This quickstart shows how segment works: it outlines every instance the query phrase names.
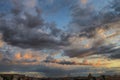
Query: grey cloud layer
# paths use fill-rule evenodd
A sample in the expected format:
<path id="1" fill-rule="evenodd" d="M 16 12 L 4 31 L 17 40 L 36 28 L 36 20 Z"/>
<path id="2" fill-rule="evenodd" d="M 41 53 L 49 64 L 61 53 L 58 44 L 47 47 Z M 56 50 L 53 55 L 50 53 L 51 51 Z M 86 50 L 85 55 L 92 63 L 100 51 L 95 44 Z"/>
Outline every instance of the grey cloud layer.
<path id="1" fill-rule="evenodd" d="M 101 67 L 103 68 L 88 67 L 90 66 L 87 67 L 83 66 L 76 66 L 72 65 L 74 66 L 62 65 L 57 64 L 51 63 L 53 64 L 49 64 L 49 67 L 47 64 L 35 65 L 37 66 L 30 65 L 26 66 L 18 65 L 7 65 L 7 68 L 6 65 L 4 65 L 0 66 L 0 71 L 4 71 L 8 72 L 12 70 L 16 71 L 17 72 L 28 72 L 26 71 L 33 72 L 39 72 L 44 74 L 44 76 L 51 77 L 56 77 L 71 76 L 76 76 L 85 75 L 83 76 L 88 75 L 92 70 L 92 74 L 99 74 L 99 72 L 103 72 L 101 73 L 105 74 L 110 71 L 110 73 L 114 74 L 117 69 L 115 68 L 111 69 L 105 68 Z"/>
<path id="2" fill-rule="evenodd" d="M 42 19 L 40 10 L 38 6 L 37 5 L 37 0 L 31 0 L 30 2 L 23 0 L 23 2 L 19 2 L 15 0 L 12 0 L 12 1 L 14 5 L 13 10 L 15 9 L 16 10 L 14 14 L 14 12 L 9 15 L 2 16 L 0 19 L 0 31 L 3 35 L 3 40 L 9 44 L 15 46 L 17 46 L 23 48 L 42 49 L 63 49 L 64 53 L 64 55 L 71 57 L 80 57 L 87 56 L 99 53 L 107 53 L 106 48 L 107 50 L 111 49 L 111 44 L 106 46 L 102 44 L 106 43 L 103 41 L 107 39 L 108 38 L 104 39 L 103 37 L 97 38 L 99 37 L 99 33 L 97 33 L 99 29 L 102 29 L 106 31 L 110 28 L 115 28 L 108 24 L 104 25 L 105 24 L 103 20 L 103 16 L 107 16 L 107 14 L 106 13 L 101 15 L 96 15 L 94 8 L 92 8 L 90 4 L 85 5 L 84 7 L 76 5 L 74 5 L 69 9 L 72 9 L 72 21 L 69 25 L 75 24 L 74 27 L 74 29 L 80 30 L 79 31 L 74 37 L 74 34 L 73 33 L 67 34 L 69 33 L 64 32 L 56 27 L 55 23 L 46 23 L 45 20 Z M 72 42 L 68 41 L 73 37 L 80 38 L 85 38 L 85 40 L 90 39 L 96 39 L 89 45 L 92 47 L 88 48 L 81 48 L 82 44 L 74 44 L 73 43 L 78 41 L 73 40 Z M 114 7 L 115 11 L 116 10 L 114 18 L 116 19 L 116 17 L 117 15 L 118 16 L 117 12 L 119 11 L 118 8 Z M 29 9 L 34 11 L 37 15 L 35 15 L 26 10 L 26 9 L 30 10 Z M 74 48 L 71 46 L 76 46 L 78 45 L 79 48 Z M 112 24 L 119 24 L 119 22 L 117 23 L 112 22 L 114 23 Z M 117 25 L 116 25 L 118 30 L 119 28 L 119 26 Z M 107 13 L 112 14 L 112 13 L 108 11 Z M 110 22 L 110 19 L 108 19 L 108 22 Z M 66 49 L 67 46 L 70 49 Z M 9 20 L 6 19 L 8 16 Z M 72 28 L 69 26 L 70 30 Z M 101 48 L 102 50 L 104 52 L 101 52 Z M 102 19 L 100 18 L 101 16 L 102 18 Z M 119 34 L 120 33 L 116 34 L 119 35 Z M 92 40 L 87 40 L 90 41 Z M 68 45 L 69 42 L 69 47 Z"/>

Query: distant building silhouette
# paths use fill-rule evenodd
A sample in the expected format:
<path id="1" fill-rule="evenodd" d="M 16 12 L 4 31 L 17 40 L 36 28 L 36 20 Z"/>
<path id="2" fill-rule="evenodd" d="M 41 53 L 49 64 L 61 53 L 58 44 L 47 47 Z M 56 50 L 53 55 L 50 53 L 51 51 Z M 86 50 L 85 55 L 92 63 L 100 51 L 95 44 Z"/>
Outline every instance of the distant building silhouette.
<path id="1" fill-rule="evenodd" d="M 105 77 L 105 75 L 102 75 L 102 80 L 106 80 Z"/>
<path id="2" fill-rule="evenodd" d="M 96 80 L 96 76 L 95 78 L 94 76 L 92 80 Z"/>
<path id="3" fill-rule="evenodd" d="M 90 74 L 89 72 L 88 79 L 89 80 L 94 80 L 92 79 L 93 77 L 91 73 Z"/>

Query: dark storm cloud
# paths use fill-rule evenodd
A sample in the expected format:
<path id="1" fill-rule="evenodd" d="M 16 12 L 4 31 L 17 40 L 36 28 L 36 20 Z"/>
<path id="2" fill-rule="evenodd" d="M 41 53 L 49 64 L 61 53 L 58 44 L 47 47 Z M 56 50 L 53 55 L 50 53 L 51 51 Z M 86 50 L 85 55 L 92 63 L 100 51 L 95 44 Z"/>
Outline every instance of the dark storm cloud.
<path id="1" fill-rule="evenodd" d="M 113 39 L 113 40 L 116 39 L 117 36 L 119 36 L 119 32 L 118 34 L 116 34 L 111 33 L 110 35 L 106 35 L 106 37 L 103 37 L 103 38 L 98 35 L 95 35 L 98 34 L 97 31 L 95 31 L 91 30 L 87 32 L 83 33 L 85 34 L 82 33 L 82 35 L 77 36 L 76 39 L 78 38 L 80 40 L 82 38 L 87 37 L 88 40 L 89 38 L 89 43 L 88 43 L 85 44 L 86 47 L 86 45 L 89 46 L 84 48 L 84 47 L 84 45 L 80 44 L 79 43 L 81 42 L 77 41 L 79 42 L 76 42 L 77 40 L 74 39 L 72 42 L 74 43 L 74 42 L 78 43 L 80 45 L 79 46 L 79 47 L 82 46 L 81 48 L 75 47 L 77 48 L 71 48 L 64 51 L 64 55 L 66 56 L 73 57 L 82 57 L 80 58 L 85 57 L 92 55 L 97 54 L 105 55 L 103 54 L 108 54 L 112 55 L 108 57 L 111 58 L 115 58 L 113 59 L 117 58 L 115 59 L 119 58 L 119 48 L 118 49 L 114 49 L 114 48 L 119 47 L 119 41 L 114 44 L 110 44 L 109 42 L 109 45 L 104 45 L 106 42 L 107 44 L 106 40 Z M 120 25 L 117 23 L 115 23 L 110 26 L 109 24 L 109 28 L 103 28 L 103 30 L 109 30 L 109 29 L 112 25 L 112 30 L 114 26 L 114 29 L 116 25 Z M 91 35 L 91 32 L 90 31 L 94 32 L 95 34 L 90 37 L 89 35 Z M 96 37 L 96 40 L 92 42 L 91 39 L 95 39 Z M 118 26 L 116 29 L 118 29 L 118 32 L 119 30 Z M 98 41 L 97 38 L 97 37 L 99 37 Z M 117 33 L 117 31 L 115 32 Z M 104 36 L 103 34 L 102 36 Z M 118 45 L 116 45 L 117 43 Z M 90 44 L 91 43 L 93 44 Z"/>
<path id="2" fill-rule="evenodd" d="M 71 15 L 72 19 L 70 23 L 71 28 L 73 29 L 75 26 L 76 29 L 74 30 L 79 32 L 81 29 L 92 27 L 99 25 L 100 25 L 99 20 L 99 15 L 95 12 L 94 7 L 91 6 L 93 5 L 86 5 L 85 7 L 80 5 L 81 4 L 76 4 L 75 6 L 71 7 L 72 13 L 71 11 L 72 14 Z"/>
<path id="3" fill-rule="evenodd" d="M 112 59 L 120 59 L 120 48 L 116 48 L 118 49 L 114 49 L 109 51 L 110 53 L 114 53 L 115 54 L 111 54 L 110 57 Z"/>
<path id="4" fill-rule="evenodd" d="M 72 19 L 69 26 L 70 31 L 71 31 L 75 32 L 77 36 L 72 42 L 73 44 L 76 41 L 77 44 L 77 40 L 74 40 L 78 38 L 78 39 L 85 38 L 90 39 L 94 39 L 93 43 L 91 42 L 93 41 L 89 40 L 88 41 L 93 44 L 90 44 L 89 43 L 90 48 L 81 48 L 81 49 L 77 47 L 77 48 L 68 49 L 64 51 L 64 55 L 66 55 L 70 57 L 83 57 L 96 54 L 104 54 L 108 53 L 111 54 L 110 50 L 111 51 L 116 45 L 117 44 L 110 45 L 112 44 L 106 45 L 108 46 L 104 45 L 106 42 L 106 40 L 110 40 L 108 39 L 112 38 L 116 36 L 119 36 L 119 30 L 120 30 L 119 26 L 120 22 L 119 24 L 120 15 L 119 17 L 120 12 L 119 9 L 119 5 L 116 3 L 120 1 L 117 1 L 113 2 L 115 1 L 111 2 L 111 5 L 110 3 L 108 8 L 107 6 L 107 9 L 104 10 L 104 8 L 101 12 L 101 10 L 98 12 L 95 11 L 95 7 L 93 5 L 89 4 L 85 4 L 84 6 L 82 5 L 76 5 L 72 7 L 71 6 L 72 13 L 71 15 Z M 111 29 L 115 30 L 116 28 L 117 30 L 115 34 L 113 33 L 109 30 Z M 111 32 L 111 33 L 108 34 L 110 35 L 106 35 L 107 32 Z M 77 46 L 79 44 L 79 40 L 78 42 Z M 114 53 L 114 52 L 112 53 L 113 55 Z M 114 4 L 114 8 L 113 6 Z M 116 9 L 117 7 L 117 11 Z M 114 39 L 116 39 L 115 37 Z M 113 7 L 110 7 L 111 6 Z M 112 11 L 113 10 L 115 11 Z"/>
<path id="5" fill-rule="evenodd" d="M 12 27 L 9 26 L 7 25 L 6 27 L 2 27 L 1 25 L 1 29 L 3 33 L 3 39 L 4 41 L 9 43 L 9 44 L 22 47 L 26 48 L 29 47 L 29 48 L 33 46 L 34 47 L 36 48 L 47 47 L 47 46 L 52 48 L 51 44 L 52 45 L 54 46 L 60 43 L 56 41 L 58 40 L 56 40 L 51 36 L 50 35 L 38 32 L 36 32 L 36 30 L 24 27 L 20 27 L 16 25 L 14 25 L 12 26 Z M 12 29 L 11 29 L 9 28 L 13 28 Z M 14 29 L 13 27 L 13 26 L 14 26 Z"/>
<path id="6" fill-rule="evenodd" d="M 111 47 L 111 45 L 107 46 L 96 47 L 98 46 L 95 47 L 95 45 L 93 48 L 87 49 L 82 48 L 84 49 L 73 49 L 65 50 L 63 55 L 66 56 L 73 57 L 77 57 L 81 58 L 86 57 L 91 55 L 100 54 L 102 55 L 103 54 L 111 53 L 108 51 L 112 50 L 110 49 L 114 47 Z M 99 46 L 100 46 L 100 45 L 99 44 Z"/>
<path id="7" fill-rule="evenodd" d="M 51 24 L 47 25 L 46 25 L 45 21 L 41 18 L 41 13 L 40 13 L 37 11 L 36 10 L 36 4 L 31 3 L 33 4 L 32 9 L 31 6 L 32 5 L 27 5 L 27 8 L 29 8 L 33 10 L 35 10 L 35 13 L 38 15 L 35 15 L 26 11 L 26 10 L 23 9 L 26 8 L 26 5 L 22 6 L 21 0 L 19 4 L 18 1 L 14 0 L 13 1 L 15 5 L 16 10 L 18 10 L 20 11 L 16 13 L 20 13 L 16 15 L 10 15 L 12 16 L 8 15 L 4 16 L 4 18 L 0 18 L 0 31 L 3 35 L 3 40 L 9 44 L 16 46 L 18 46 L 24 48 L 34 48 L 38 49 L 45 48 L 60 48 L 58 47 L 64 45 L 64 42 L 63 42 L 59 40 L 57 40 L 57 37 L 65 34 L 58 35 L 55 33 L 61 33 L 61 30 L 57 29 L 56 26 Z M 6 19 L 7 16 L 11 19 L 9 20 Z M 48 34 L 48 28 L 50 32 Z M 21 11 L 18 9 L 22 8 Z M 35 0 L 30 0 L 33 1 Z M 60 36 L 59 38 L 61 38 Z M 16 7 L 17 6 L 19 7 Z"/>
<path id="8" fill-rule="evenodd" d="M 102 17 L 102 21 L 100 22 L 104 23 L 108 23 L 113 22 L 120 20 L 120 4 L 119 6 L 120 2 L 119 0 L 112 0 L 112 2 L 108 5 L 109 7 L 103 9 L 100 13 L 101 17 Z"/>
<path id="9" fill-rule="evenodd" d="M 74 57 L 83 57 L 95 54 L 96 53 L 96 49 L 95 51 L 92 49 L 88 49 L 80 50 L 76 49 L 72 49 L 70 50 L 66 50 L 64 53 L 65 56 Z"/>
<path id="10" fill-rule="evenodd" d="M 94 5 L 89 3 L 89 1 L 87 4 L 81 5 L 83 4 L 78 4 L 74 5 L 70 8 L 71 10 L 71 15 L 72 19 L 70 23 L 69 24 L 70 29 L 73 31 L 79 33 L 77 32 L 81 32 L 81 30 L 85 29 L 90 30 L 95 28 L 93 27 L 98 27 L 104 24 L 118 21 L 119 19 L 120 21 L 120 15 L 119 17 L 120 13 L 120 4 L 119 6 L 120 1 L 118 0 L 115 0 L 111 1 L 111 3 L 105 6 L 104 6 L 102 10 L 97 10 L 97 12 L 95 8 L 96 8 Z M 89 36 L 93 36 L 89 34 L 89 31 L 87 36 L 91 37 Z M 80 36 L 81 36 L 85 34 L 81 34 Z"/>
<path id="11" fill-rule="evenodd" d="M 117 47 L 119 47 L 119 45 L 115 45 L 118 44 L 119 42 L 120 41 L 116 42 L 117 43 L 115 44 L 110 44 L 109 42 L 109 45 L 103 45 L 107 42 L 105 41 L 108 40 L 113 39 L 113 41 L 116 40 L 118 39 L 116 38 L 120 38 L 116 36 L 119 36 L 120 33 L 119 32 L 120 28 L 119 30 L 119 26 L 120 22 L 118 21 L 119 22 L 114 22 L 110 24 L 106 24 L 102 26 L 98 27 L 94 27 L 82 30 L 84 31 L 75 38 L 72 42 L 73 44 L 74 42 L 78 43 L 79 44 L 80 42 L 79 41 L 77 42 L 76 41 L 78 40 L 75 40 L 78 39 L 80 40 L 80 39 L 85 37 L 85 39 L 82 40 L 86 40 L 86 38 L 89 39 L 88 41 L 90 42 L 85 44 L 89 46 L 89 48 L 82 48 L 84 47 L 80 48 L 75 47 L 77 48 L 74 48 L 65 50 L 64 53 L 65 56 L 74 57 L 85 57 L 96 54 L 105 55 L 103 54 L 108 54 L 112 55 L 108 57 L 111 58 L 115 58 L 113 59 L 117 58 L 115 59 L 119 58 L 119 49 L 114 49 Z M 110 32 L 110 28 L 111 29 L 115 30 L 115 34 L 114 32 L 109 33 L 109 35 L 105 34 L 102 33 L 107 32 L 105 33 Z M 96 40 L 92 42 L 91 39 L 95 39 Z M 100 36 L 101 34 L 101 38 Z M 93 44 L 90 44 L 91 43 Z"/>
<path id="12" fill-rule="evenodd" d="M 116 54 L 114 55 L 109 56 L 113 59 L 120 59 L 120 54 Z"/>
<path id="13" fill-rule="evenodd" d="M 86 65 L 82 63 L 77 63 L 74 61 L 70 61 L 62 60 L 62 61 L 55 59 L 51 60 L 45 60 L 42 62 L 49 63 L 54 63 L 64 65 Z"/>
<path id="14" fill-rule="evenodd" d="M 68 61 L 64 60 L 54 59 L 53 57 L 49 56 L 42 62 L 49 63 L 54 63 L 64 65 L 80 65 L 76 63 L 74 62 L 76 61 Z"/>
<path id="15" fill-rule="evenodd" d="M 78 55 L 77 53 L 77 58 L 78 60 L 74 60 L 75 58 L 70 58 L 74 56 L 72 56 L 71 57 L 69 53 L 69 58 L 67 59 L 57 59 L 55 58 L 50 56 L 46 57 L 46 59 L 42 61 L 43 63 L 48 64 L 54 64 L 59 65 L 63 66 L 61 65 L 66 66 L 64 65 L 69 66 L 93 66 L 97 64 L 100 66 L 105 65 L 99 61 L 95 62 L 88 62 L 90 61 L 83 59 L 80 63 L 79 60 L 79 58 L 90 55 L 90 54 L 85 55 L 87 54 L 84 55 L 82 54 L 80 55 L 81 54 Z M 101 57 L 92 57 L 92 59 L 99 58 Z M 75 56 L 76 58 L 76 54 Z M 73 55 L 74 55 L 74 54 L 73 53 Z M 67 54 L 67 56 L 68 56 L 68 55 Z"/>
<path id="16" fill-rule="evenodd" d="M 74 57 L 85 57 L 96 54 L 115 54 L 117 50 L 113 49 L 114 48 L 120 46 L 115 44 L 118 44 L 119 41 L 114 44 L 109 43 L 109 45 L 104 45 L 108 42 L 105 40 L 108 40 L 113 39 L 112 43 L 115 39 L 116 41 L 118 37 L 119 38 L 118 36 L 120 35 L 119 30 L 120 30 L 119 27 L 120 22 L 119 21 L 115 21 L 117 22 L 108 23 L 104 25 L 102 25 L 98 27 L 92 27 L 86 28 L 82 30 L 81 30 L 80 34 L 75 34 L 78 36 L 73 37 L 72 42 L 71 40 L 71 45 L 74 46 L 78 46 L 82 48 L 75 47 L 68 49 L 65 50 L 64 53 L 65 56 Z M 85 41 L 86 40 L 88 40 L 88 42 L 85 42 L 85 45 L 83 45 L 82 46 L 82 41 Z M 116 31 L 112 32 L 111 32 L 111 29 Z M 109 35 L 108 33 L 109 31 Z M 82 40 L 81 42 L 81 38 Z M 92 41 L 93 40 L 95 41 Z M 86 47 L 87 46 L 89 47 Z"/>
<path id="17" fill-rule="evenodd" d="M 38 61 L 36 60 L 20 60 L 22 61 L 17 61 L 17 63 L 33 63 Z"/>
<path id="18" fill-rule="evenodd" d="M 92 26 L 94 27 L 90 27 L 80 30 L 81 31 L 77 34 L 79 34 L 79 37 L 83 37 L 92 38 L 98 35 L 96 33 L 99 31 L 97 30 L 104 29 L 102 30 L 107 30 L 112 27 L 110 26 L 105 25 L 103 26 L 96 27 Z"/>

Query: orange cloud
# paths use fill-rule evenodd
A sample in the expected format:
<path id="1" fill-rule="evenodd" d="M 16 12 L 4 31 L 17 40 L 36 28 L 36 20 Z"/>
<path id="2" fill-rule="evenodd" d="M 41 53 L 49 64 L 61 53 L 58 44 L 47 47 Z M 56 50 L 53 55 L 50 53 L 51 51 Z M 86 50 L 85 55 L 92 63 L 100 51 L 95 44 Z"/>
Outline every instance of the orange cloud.
<path id="1" fill-rule="evenodd" d="M 4 43 L 4 42 L 0 40 L 0 48 L 3 47 Z"/>
<path id="2" fill-rule="evenodd" d="M 87 60 L 83 60 L 83 64 L 88 65 L 89 63 Z"/>
<path id="3" fill-rule="evenodd" d="M 2 40 L 2 34 L 0 34 L 0 48 L 4 46 L 4 42 Z"/>
<path id="4" fill-rule="evenodd" d="M 32 57 L 33 59 L 32 54 L 27 53 L 25 54 L 24 54 L 23 58 L 26 59 L 32 59 Z"/>
<path id="5" fill-rule="evenodd" d="M 106 31 L 105 30 L 101 28 L 102 29 L 97 29 L 97 34 L 103 39 L 107 38 L 106 37 L 105 33 Z"/>
<path id="6" fill-rule="evenodd" d="M 83 4 L 85 4 L 89 1 L 87 0 L 80 0 L 80 2 Z"/>
<path id="7" fill-rule="evenodd" d="M 108 65 L 108 60 L 106 59 L 91 59 L 87 60 L 82 60 L 84 61 L 80 64 L 85 65 L 87 65 L 95 67 L 106 67 L 104 66 Z"/>
<path id="8" fill-rule="evenodd" d="M 2 56 L 4 55 L 0 54 L 0 60 L 4 57 Z"/>
<path id="9" fill-rule="evenodd" d="M 102 64 L 101 60 L 97 60 L 97 62 L 96 63 L 92 63 L 93 66 L 98 67 L 102 65 Z"/>
<path id="10" fill-rule="evenodd" d="M 15 54 L 15 59 L 20 60 L 22 57 L 21 53 L 19 52 Z"/>
<path id="11" fill-rule="evenodd" d="M 28 50 L 24 53 L 20 53 L 22 52 L 15 53 L 14 57 L 14 61 L 13 59 L 12 64 L 18 64 L 29 65 L 29 64 L 33 65 L 34 64 L 35 65 L 40 64 L 41 61 L 45 59 L 47 55 L 41 54 L 40 52 Z"/>

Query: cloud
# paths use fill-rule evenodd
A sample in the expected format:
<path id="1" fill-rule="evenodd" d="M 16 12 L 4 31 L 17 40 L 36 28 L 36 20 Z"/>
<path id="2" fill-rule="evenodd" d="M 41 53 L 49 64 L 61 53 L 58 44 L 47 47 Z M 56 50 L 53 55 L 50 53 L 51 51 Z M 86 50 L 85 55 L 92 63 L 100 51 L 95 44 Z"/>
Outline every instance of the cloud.
<path id="1" fill-rule="evenodd" d="M 15 0 L 11 0 L 11 1 L 13 5 L 12 13 L 13 12 L 15 14 L 19 14 L 23 12 L 28 12 L 28 13 L 33 15 L 37 15 L 36 9 L 38 5 L 37 6 L 38 0 L 23 0 L 19 1 Z"/>
<path id="2" fill-rule="evenodd" d="M 30 8 L 34 8 L 37 4 L 37 0 L 25 0 L 25 4 L 24 2 L 23 4 Z"/>
<path id="3" fill-rule="evenodd" d="M 15 25 L 16 25 L 14 28 L 10 26 L 7 25 L 6 27 L 1 27 L 3 26 L 0 27 L 3 33 L 3 39 L 5 42 L 9 42 L 9 44 L 16 46 L 18 46 L 24 48 L 30 48 L 32 47 L 37 49 L 37 48 L 39 49 L 43 47 L 43 48 L 48 47 L 48 48 L 52 48 L 60 44 L 60 42 L 55 39 L 56 38 L 51 35 L 42 33 L 41 33 L 36 29 L 31 29 L 24 26 L 19 26 L 18 24 L 18 27 L 16 23 Z M 5 32 L 8 31 L 8 33 Z M 15 29 L 16 27 L 16 31 Z"/>
<path id="4" fill-rule="evenodd" d="M 92 58 L 93 60 L 87 58 L 85 59 L 80 60 L 80 58 L 71 58 L 70 56 L 69 58 L 63 58 L 63 59 L 56 59 L 50 56 L 47 57 L 47 56 L 45 60 L 43 60 L 43 63 L 51 64 L 52 63 L 53 64 L 54 63 L 54 64 L 59 64 L 59 65 L 70 65 L 73 66 L 74 65 L 75 66 L 76 65 L 76 66 L 80 66 L 81 65 L 81 66 L 93 66 L 93 67 L 102 67 L 102 66 L 105 66 L 107 63 L 105 62 L 107 60 L 101 57 L 100 58 Z M 94 60 L 94 61 L 93 61 Z"/>
<path id="5" fill-rule="evenodd" d="M 97 13 L 96 12 L 93 6 L 91 5 L 90 4 L 85 7 L 84 7 L 79 4 L 77 4 L 71 7 L 71 15 L 72 19 L 70 23 L 69 22 L 69 27 L 73 30 L 71 31 L 80 32 L 80 30 L 91 27 L 94 27 L 100 25 L 99 19 L 100 20 L 101 19 Z M 72 27 L 73 26 L 75 27 Z"/>
<path id="6" fill-rule="evenodd" d="M 64 65 L 80 65 L 78 64 L 74 61 L 70 61 L 66 60 L 62 59 L 64 60 L 56 59 L 52 58 L 54 57 L 49 56 L 42 62 L 47 63 L 54 63 Z"/>
<path id="7" fill-rule="evenodd" d="M 41 63 L 47 56 L 47 54 L 43 53 L 39 51 L 40 52 L 29 50 L 25 50 L 27 51 L 22 52 L 24 53 L 20 52 L 7 54 L 5 53 L 1 53 L 1 58 L 0 62 L 4 62 L 5 65 L 6 63 L 9 64 L 16 65 L 14 64 L 25 65 L 29 65 L 29 64 L 33 65 L 37 65 Z"/>
<path id="8" fill-rule="evenodd" d="M 8 66 L 4 65 L 0 66 L 0 71 L 6 71 L 6 72 L 14 70 L 16 72 L 39 72 L 44 74 L 45 76 L 50 77 L 56 77 L 71 76 L 77 76 L 82 75 L 80 76 L 85 75 L 87 76 L 91 71 L 93 75 L 94 74 L 98 74 L 103 73 L 103 74 L 107 72 L 107 71 L 111 71 L 111 75 L 113 71 L 115 73 L 116 73 L 116 69 L 115 68 L 113 69 L 102 67 L 103 68 L 99 67 L 96 67 L 98 68 L 88 66 L 88 67 L 83 66 L 79 65 L 81 66 L 75 65 L 77 66 L 73 65 L 63 65 L 52 63 L 48 64 L 42 63 L 39 65 L 25 65 L 27 66 L 19 65 L 6 65 Z M 57 75 L 56 73 L 57 71 Z"/>
<path id="9" fill-rule="evenodd" d="M 6 64 L 10 64 L 15 65 L 15 64 L 24 65 L 30 65 L 28 64 L 36 65 L 40 64 L 48 55 L 48 54 L 42 51 L 38 50 L 37 51 L 30 49 L 23 49 L 19 47 L 15 47 L 11 45 L 9 45 L 5 42 L 3 40 L 4 45 L 0 47 L 0 63 Z"/>
<path id="10" fill-rule="evenodd" d="M 78 5 L 74 0 L 73 1 L 65 0 L 66 1 L 61 0 L 55 1 L 51 3 L 47 0 L 48 3 L 44 3 L 47 1 L 30 0 L 24 0 L 20 1 L 16 0 L 11 0 L 13 6 L 10 13 L 2 14 L 1 13 L 0 20 L 0 66 L 0 71 L 6 71 L 37 72 L 41 72 L 45 74 L 47 76 L 66 76 L 70 75 L 71 76 L 83 74 L 87 74 L 90 72 L 95 72 L 93 73 L 100 72 L 105 73 L 110 70 L 109 69 L 103 70 L 103 66 L 108 67 L 106 66 L 111 65 L 113 64 L 108 64 L 109 61 L 104 61 L 107 59 L 119 59 L 119 49 L 120 27 L 119 29 L 120 22 L 118 18 L 119 18 L 117 13 L 115 11 L 115 15 L 108 10 L 104 12 L 105 11 L 98 13 L 96 12 L 93 5 L 87 3 L 88 0 L 80 0 L 82 4 Z M 68 28 L 68 32 L 64 32 L 66 31 L 58 28 L 56 22 L 47 22 L 46 19 L 43 19 L 43 15 L 44 15 L 42 11 L 43 6 L 46 12 L 50 10 L 53 14 L 55 14 L 64 8 L 70 9 L 72 14 L 71 15 L 71 21 L 69 24 Z M 95 56 L 93 55 L 97 55 L 96 59 L 90 56 Z M 99 54 L 103 57 L 98 57 Z M 115 66 L 112 67 L 114 67 L 118 66 L 116 63 Z M 103 58 L 104 56 L 104 59 L 100 59 Z M 84 4 L 84 6 L 81 5 Z M 111 70 L 114 71 L 114 69 Z"/>
<path id="11" fill-rule="evenodd" d="M 68 40 L 71 45 L 67 48 L 64 50 L 64 54 L 63 55 L 71 57 L 84 57 L 96 54 L 102 54 L 100 55 L 108 53 L 111 54 L 111 52 L 110 51 L 117 46 L 119 46 L 118 42 L 119 42 L 119 38 L 118 40 L 119 34 L 119 29 L 120 31 L 118 24 L 119 26 L 120 22 L 118 21 L 116 22 L 110 23 L 97 27 L 92 27 L 85 29 L 81 30 L 80 34 L 76 34 L 75 36 L 69 37 L 69 40 Z M 116 41 L 115 43 L 113 42 Z M 118 45 L 116 45 L 117 43 Z M 114 55 L 114 52 L 113 53 Z"/>
<path id="12" fill-rule="evenodd" d="M 22 47 L 20 48 L 43 49 L 60 49 L 62 48 L 65 54 L 65 55 L 69 53 L 71 56 L 72 57 L 78 56 L 79 54 L 79 53 L 84 56 L 92 55 L 98 53 L 99 53 L 99 49 L 105 42 L 109 36 L 105 35 L 108 34 L 105 32 L 109 31 L 109 24 L 103 26 L 101 25 L 97 27 L 91 25 L 92 22 L 94 22 L 94 20 L 90 20 L 89 22 L 89 19 L 94 19 L 93 17 L 96 17 L 94 11 L 94 9 L 90 7 L 90 10 L 88 7 L 84 7 L 84 8 L 77 5 L 72 7 L 73 12 L 72 15 L 73 16 L 72 23 L 79 24 L 81 24 L 76 29 L 81 31 L 74 35 L 77 35 L 72 37 L 73 33 L 69 34 L 69 35 L 64 32 L 58 28 L 57 28 L 55 23 L 47 23 L 42 19 L 41 14 L 42 13 L 37 13 L 36 8 L 37 7 L 36 0 L 31 0 L 30 2 L 26 1 L 24 5 L 22 2 L 19 3 L 15 0 L 15 1 L 13 0 L 13 1 L 16 7 L 18 3 L 20 6 L 19 7 L 21 8 L 26 7 L 33 2 L 34 2 L 31 8 L 29 5 L 29 7 L 30 9 L 35 10 L 36 13 L 40 15 L 34 15 L 29 13 L 29 10 L 28 12 L 24 12 L 26 11 L 25 9 L 21 9 L 21 10 L 17 16 L 13 15 L 11 16 L 9 21 L 7 20 L 5 15 L 4 18 L 1 18 L 0 30 L 3 36 L 3 40 L 9 44 L 13 46 Z M 115 34 L 115 36 L 119 35 L 119 33 Z M 18 9 L 20 8 L 15 7 Z M 115 24 L 119 24 L 119 21 L 118 23 Z M 83 25 L 84 27 L 80 26 Z M 21 5 L 23 5 L 25 6 L 21 6 Z M 117 25 L 116 25 L 114 26 L 119 26 Z M 111 25 L 110 26 L 112 29 Z M 88 42 L 90 41 L 91 43 Z M 98 49 L 96 50 L 93 49 Z M 91 6 L 90 4 L 89 6 Z M 9 16 L 8 14 L 7 16 Z M 95 23 L 97 23 L 96 21 Z M 107 25 L 108 27 L 106 27 Z M 69 43 L 69 47 L 68 45 Z M 79 20 L 80 19 L 82 20 Z M 92 26 L 89 26 L 90 25 Z M 114 38 L 114 35 L 113 36 Z M 66 41 L 63 41 L 64 40 Z"/>
<path id="13" fill-rule="evenodd" d="M 71 9 L 71 19 L 72 17 L 70 24 L 69 22 L 69 27 L 70 31 L 72 31 L 76 33 L 82 32 L 80 31 L 87 28 L 88 28 L 88 30 L 92 27 L 98 27 L 102 25 L 107 23 L 111 23 L 114 22 L 119 21 L 119 10 L 116 10 L 116 8 L 119 9 L 119 5 L 116 3 L 119 3 L 119 1 L 113 1 L 115 0 L 111 1 L 111 3 L 106 5 L 106 6 L 103 7 L 103 9 L 98 8 L 96 12 L 96 7 L 93 3 L 89 3 L 84 6 L 82 4 L 78 4 L 73 5 L 70 9 Z M 81 3 L 83 2 L 83 4 L 88 2 L 88 0 L 80 0 Z"/>
<path id="14" fill-rule="evenodd" d="M 60 47 L 61 46 L 65 45 L 65 42 L 61 40 L 63 38 L 59 37 L 65 34 L 61 31 L 62 30 L 55 28 L 57 27 L 49 23 L 45 23 L 45 22 L 42 18 L 40 12 L 39 14 L 37 10 L 36 12 L 36 8 L 33 8 L 29 7 L 33 10 L 35 10 L 35 12 L 39 15 L 36 15 L 29 13 L 29 10 L 28 13 L 25 9 L 21 9 L 17 15 L 18 16 L 12 15 L 11 14 L 11 18 L 9 14 L 5 16 L 3 17 L 5 18 L 0 18 L 1 22 L 0 27 L 0 32 L 1 32 L 3 36 L 3 40 L 8 43 L 14 46 L 18 46 L 24 48 L 30 48 L 39 49 L 52 48 L 56 48 L 56 49 Z M 19 7 L 21 8 L 25 6 L 21 6 L 22 5 L 24 4 L 20 1 L 20 3 L 17 3 L 19 2 L 15 0 L 15 1 L 13 0 L 17 7 L 17 4 L 21 4 L 20 5 Z M 31 2 L 24 2 L 27 4 L 25 5 L 32 3 L 31 1 L 36 1 L 34 0 L 29 1 Z M 6 17 L 9 16 L 10 18 L 9 22 Z M 34 5 L 35 7 L 35 3 L 33 3 Z M 20 9 L 16 7 L 15 7 L 15 8 Z M 26 8 L 26 6 L 25 7 Z"/>
<path id="15" fill-rule="evenodd" d="M 47 56 L 47 55 L 41 52 L 27 51 L 24 53 L 18 53 L 20 52 L 16 53 L 15 52 L 14 58 L 15 60 L 13 61 L 17 63 L 16 64 L 23 64 L 25 63 L 28 64 L 26 63 L 31 64 L 37 65 L 35 64 L 40 64 L 42 60 L 44 60 Z M 20 62 L 21 63 L 19 63 L 19 62 Z"/>
<path id="16" fill-rule="evenodd" d="M 89 1 L 87 0 L 80 0 L 80 2 L 83 4 L 85 4 Z"/>
<path id="17" fill-rule="evenodd" d="M 120 58 L 120 54 L 119 51 L 120 53 L 120 48 L 115 48 L 117 49 L 113 49 L 108 52 L 113 53 L 115 54 L 111 54 L 109 57 L 112 59 L 119 59 Z"/>
<path id="18" fill-rule="evenodd" d="M 84 57 L 95 54 L 96 52 L 93 50 L 89 49 L 81 50 L 74 49 L 72 50 L 66 50 L 64 53 L 65 56 L 74 57 Z"/>
<path id="19" fill-rule="evenodd" d="M 0 48 L 4 46 L 4 41 L 2 39 L 2 34 L 0 34 Z"/>

